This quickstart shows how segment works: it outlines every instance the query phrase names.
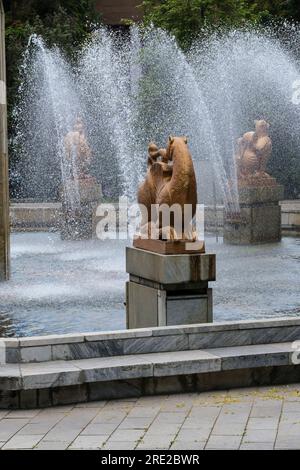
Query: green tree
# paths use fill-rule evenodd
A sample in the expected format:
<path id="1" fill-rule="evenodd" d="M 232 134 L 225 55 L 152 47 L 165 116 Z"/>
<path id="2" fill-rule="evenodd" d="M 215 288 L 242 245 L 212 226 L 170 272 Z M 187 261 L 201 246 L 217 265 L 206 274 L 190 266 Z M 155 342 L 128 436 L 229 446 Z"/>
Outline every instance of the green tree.
<path id="1" fill-rule="evenodd" d="M 9 128 L 11 127 L 11 115 L 15 102 L 16 95 L 19 84 L 19 68 L 22 61 L 22 55 L 27 45 L 30 35 L 34 33 L 40 34 L 49 46 L 58 45 L 69 57 L 73 57 L 75 51 L 87 38 L 91 33 L 99 24 L 101 19 L 100 15 L 96 9 L 96 0 L 54 0 L 50 2 L 47 0 L 12 0 L 3 2 L 6 13 L 6 44 L 7 66 L 8 106 Z"/>
<path id="2" fill-rule="evenodd" d="M 142 4 L 145 13 L 144 20 L 146 25 L 152 23 L 157 26 L 167 30 L 172 33 L 183 47 L 187 47 L 190 43 L 195 35 L 197 35 L 204 25 L 216 25 L 220 24 L 232 26 L 239 25 L 244 22 L 253 22 L 260 21 L 264 16 L 268 14 L 268 10 L 259 8 L 258 2 L 243 0 L 144 0 Z"/>

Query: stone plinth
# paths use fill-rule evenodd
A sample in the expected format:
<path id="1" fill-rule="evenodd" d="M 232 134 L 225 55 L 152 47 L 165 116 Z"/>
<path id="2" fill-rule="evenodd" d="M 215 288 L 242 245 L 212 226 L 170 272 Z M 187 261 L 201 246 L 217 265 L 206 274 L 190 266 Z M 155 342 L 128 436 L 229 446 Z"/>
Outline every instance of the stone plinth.
<path id="1" fill-rule="evenodd" d="M 130 276 L 126 286 L 126 296 L 127 328 L 138 328 L 212 322 L 212 290 L 208 286 L 208 282 L 215 280 L 216 267 L 214 254 L 191 254 L 169 255 L 160 254 L 131 247 L 127 247 L 126 256 L 126 270 Z"/>
<path id="2" fill-rule="evenodd" d="M 283 197 L 283 187 L 276 184 L 268 187 L 258 187 L 252 186 L 239 188 L 240 214 L 234 215 L 229 213 L 225 214 L 224 227 L 224 242 L 234 244 L 251 244 L 273 242 L 278 242 L 281 238 L 281 209 L 279 202 Z"/>
<path id="3" fill-rule="evenodd" d="M 95 234 L 95 215 L 97 207 L 101 201 L 102 195 L 101 187 L 94 178 L 86 178 L 76 181 L 68 181 L 65 185 L 63 190 L 62 205 L 62 220 L 61 235 L 62 239 L 78 240 L 94 238 Z"/>

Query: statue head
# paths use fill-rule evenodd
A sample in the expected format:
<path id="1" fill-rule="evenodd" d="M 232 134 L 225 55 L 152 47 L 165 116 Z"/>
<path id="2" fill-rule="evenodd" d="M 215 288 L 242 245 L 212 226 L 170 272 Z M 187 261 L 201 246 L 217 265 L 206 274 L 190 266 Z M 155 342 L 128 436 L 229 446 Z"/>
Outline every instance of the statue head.
<path id="1" fill-rule="evenodd" d="M 158 149 L 157 145 L 153 142 L 150 142 L 148 146 L 148 166 L 150 166 L 156 161 L 159 156 Z"/>
<path id="2" fill-rule="evenodd" d="M 256 133 L 261 135 L 261 134 L 265 135 L 269 134 L 268 133 L 270 125 L 264 120 L 256 120 L 254 121 L 255 125 L 255 129 Z"/>
<path id="3" fill-rule="evenodd" d="M 169 137 L 168 144 L 166 151 L 166 159 L 172 161 L 173 157 L 173 146 L 175 142 L 179 142 L 180 141 L 187 145 L 188 141 L 187 137 L 186 136 L 180 137 L 174 137 L 170 135 Z"/>
<path id="4" fill-rule="evenodd" d="M 83 120 L 79 117 L 77 117 L 74 124 L 73 129 L 76 132 L 83 133 L 84 131 L 84 125 Z"/>

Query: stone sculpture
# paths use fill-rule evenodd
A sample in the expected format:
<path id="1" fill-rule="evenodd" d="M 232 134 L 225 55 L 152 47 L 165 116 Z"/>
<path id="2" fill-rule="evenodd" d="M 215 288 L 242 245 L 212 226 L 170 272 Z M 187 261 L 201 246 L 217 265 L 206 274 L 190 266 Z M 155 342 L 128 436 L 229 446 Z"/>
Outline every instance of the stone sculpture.
<path id="1" fill-rule="evenodd" d="M 245 133 L 242 137 L 237 140 L 237 147 L 235 159 L 236 159 L 237 173 L 239 184 L 253 184 L 258 185 L 260 180 L 262 184 L 266 183 L 266 178 L 272 179 L 270 175 L 266 172 L 267 164 L 270 158 L 272 151 L 272 143 L 268 133 L 269 129 L 269 124 L 264 120 L 257 120 L 255 123 L 255 131 Z"/>
<path id="2" fill-rule="evenodd" d="M 88 144 L 86 136 L 83 122 L 81 118 L 77 118 L 74 124 L 72 131 L 68 132 L 65 138 L 64 144 L 66 160 L 69 166 L 69 171 L 71 179 L 80 179 L 78 180 L 89 178 L 91 177 L 89 173 L 89 168 L 91 161 L 91 150 Z"/>
<path id="3" fill-rule="evenodd" d="M 166 156 L 166 149 L 158 149 L 155 143 L 150 143 L 148 147 L 148 164 L 146 177 L 144 182 L 140 186 L 138 192 L 138 202 L 146 208 L 146 212 L 142 211 L 142 220 L 141 224 L 144 229 L 148 228 L 146 225 L 151 223 L 151 207 L 156 204 L 156 197 L 160 189 L 165 182 L 169 181 L 172 175 L 173 167 L 168 164 Z M 161 157 L 161 161 L 157 160 Z"/>
<path id="4" fill-rule="evenodd" d="M 95 219 L 96 209 L 100 202 L 102 196 L 101 185 L 98 184 L 96 178 L 91 175 L 89 171 L 92 153 L 88 144 L 82 119 L 78 117 L 75 122 L 72 130 L 65 136 L 64 143 L 65 156 L 64 163 L 65 172 L 62 184 L 62 200 L 63 220 L 61 230 L 61 235 L 63 239 L 88 239 L 95 236 Z"/>
<path id="5" fill-rule="evenodd" d="M 192 224 L 193 217 L 195 216 L 197 203 L 197 187 L 196 180 L 192 158 L 188 148 L 186 137 L 169 137 L 169 141 L 166 149 L 158 149 L 155 144 L 151 143 L 148 149 L 149 153 L 146 179 L 140 187 L 138 193 L 138 203 L 145 209 L 142 213 L 141 233 L 153 238 L 154 229 L 158 230 L 160 239 L 178 240 L 187 240 L 194 241 L 196 238 L 196 234 Z M 171 213 L 170 222 L 170 226 L 164 226 L 161 207 L 166 206 L 169 208 L 175 205 L 180 206 L 182 217 L 180 231 L 176 230 L 174 218 Z"/>
<path id="6" fill-rule="evenodd" d="M 278 242 L 281 238 L 281 207 L 279 203 L 284 194 L 283 187 L 277 183 L 276 179 L 271 176 L 267 173 L 267 165 L 271 155 L 272 149 L 272 143 L 269 134 L 269 124 L 264 120 L 255 121 L 255 131 L 245 133 L 242 137 L 237 140 L 237 146 L 235 158 L 237 169 L 237 184 L 239 203 L 239 214 L 233 214 L 229 211 L 225 212 L 223 238 L 225 243 L 238 244 L 250 244 L 272 242 Z"/>
<path id="7" fill-rule="evenodd" d="M 196 231 L 193 227 L 193 219 L 196 214 L 197 204 L 197 186 L 192 158 L 188 148 L 186 137 L 169 137 L 169 141 L 166 149 L 160 149 L 153 143 L 149 144 L 148 168 L 145 180 L 139 188 L 138 199 L 143 216 L 141 232 L 134 240 L 133 247 L 126 247 L 126 269 L 130 276 L 126 286 L 126 312 L 128 328 L 138 328 L 212 322 L 212 290 L 208 286 L 208 281 L 215 280 L 215 254 L 205 254 L 204 242 L 197 239 Z M 168 213 L 168 221 L 163 217 Z M 174 219 L 170 217 L 174 210 Z"/>

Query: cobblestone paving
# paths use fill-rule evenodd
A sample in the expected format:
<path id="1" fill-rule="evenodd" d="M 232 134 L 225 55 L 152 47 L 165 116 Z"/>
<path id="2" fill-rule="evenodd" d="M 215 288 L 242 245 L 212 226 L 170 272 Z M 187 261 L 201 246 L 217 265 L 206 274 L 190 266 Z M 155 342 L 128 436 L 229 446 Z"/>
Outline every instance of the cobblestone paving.
<path id="1" fill-rule="evenodd" d="M 265 387 L 194 394 L 183 394 L 97 402 L 38 410 L 0 411 L 0 448 L 5 449 L 173 449 L 181 450 L 192 449 L 300 449 L 300 384 L 287 386 Z"/>

